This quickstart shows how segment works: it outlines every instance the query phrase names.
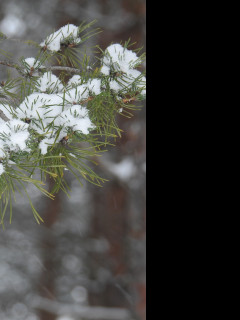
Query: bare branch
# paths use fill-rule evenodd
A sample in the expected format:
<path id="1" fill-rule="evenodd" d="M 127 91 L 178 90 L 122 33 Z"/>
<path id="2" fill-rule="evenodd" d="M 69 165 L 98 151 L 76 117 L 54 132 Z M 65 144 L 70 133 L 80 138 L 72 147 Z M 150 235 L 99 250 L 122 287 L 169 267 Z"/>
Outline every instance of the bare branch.
<path id="1" fill-rule="evenodd" d="M 51 67 L 47 67 L 46 69 L 49 71 L 64 71 L 70 73 L 80 74 L 81 72 L 81 70 L 74 68 L 69 67 L 57 66 L 53 66 Z M 45 69 L 46 68 L 41 68 L 41 69 Z"/>

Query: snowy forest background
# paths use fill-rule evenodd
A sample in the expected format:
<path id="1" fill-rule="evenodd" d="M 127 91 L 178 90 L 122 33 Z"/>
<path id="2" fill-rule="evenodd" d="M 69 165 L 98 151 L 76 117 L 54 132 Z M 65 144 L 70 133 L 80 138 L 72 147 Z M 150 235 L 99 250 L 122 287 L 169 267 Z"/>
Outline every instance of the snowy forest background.
<path id="1" fill-rule="evenodd" d="M 83 320 L 87 319 L 108 320 L 146 320 L 146 290 L 145 265 L 146 247 L 145 239 L 146 197 L 145 182 L 146 176 L 145 105 L 142 110 L 135 112 L 132 119 L 118 118 L 119 123 L 124 132 L 121 140 L 102 157 L 96 173 L 109 180 L 102 188 L 85 183 L 83 188 L 69 175 L 68 180 L 72 189 L 71 199 L 67 198 L 65 194 L 59 193 L 54 201 L 43 198 L 34 190 L 30 190 L 38 209 L 45 221 L 44 225 L 38 226 L 25 199 L 19 197 L 15 205 L 12 225 L 6 224 L 6 231 L 0 230 L 0 320 Z M 98 44 L 103 49 L 112 44 L 130 39 L 136 43 L 135 48 L 145 47 L 146 25 L 146 11 L 145 0 L 0 0 L 0 30 L 13 38 L 32 40 L 39 42 L 47 35 L 68 23 L 79 25 L 82 21 L 90 22 L 97 19 L 96 27 L 100 27 L 104 31 L 88 41 L 89 47 Z M 12 61 L 22 56 L 31 57 L 35 49 L 20 42 L 7 41 L 7 48 L 13 55 Z M 0 66 L 0 82 L 6 78 L 6 68 Z"/>

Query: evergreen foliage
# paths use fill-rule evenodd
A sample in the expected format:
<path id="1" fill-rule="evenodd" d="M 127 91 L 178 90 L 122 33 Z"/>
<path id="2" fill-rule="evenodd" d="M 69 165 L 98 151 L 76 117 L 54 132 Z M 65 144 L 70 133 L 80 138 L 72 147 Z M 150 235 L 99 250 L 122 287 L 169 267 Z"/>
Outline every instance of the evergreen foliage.
<path id="1" fill-rule="evenodd" d="M 17 63 L 9 60 L 10 54 L 0 48 L 0 64 L 10 69 L 17 71 L 18 76 L 12 76 L 10 72 L 7 80 L 0 84 L 0 197 L 1 201 L 0 214 L 0 224 L 4 227 L 4 221 L 9 208 L 11 222 L 12 216 L 12 202 L 16 191 L 27 194 L 36 222 L 40 223 L 42 219 L 32 204 L 31 197 L 27 191 L 26 184 L 32 184 L 48 197 L 54 200 L 54 194 L 61 189 L 68 194 L 69 188 L 64 178 L 64 170 L 69 170 L 80 182 L 84 179 L 99 186 L 105 181 L 92 170 L 90 163 L 104 152 L 109 144 L 113 143 L 116 138 L 121 136 L 121 131 L 116 121 L 117 114 L 127 117 L 132 117 L 131 111 L 137 108 L 133 103 L 145 99 L 146 91 L 146 79 L 143 72 L 138 70 L 145 58 L 145 54 L 140 54 L 140 50 L 132 51 L 130 41 L 122 44 L 112 44 L 103 51 L 98 45 L 95 49 L 96 57 L 89 56 L 84 48 L 84 42 L 100 31 L 92 28 L 94 22 L 87 24 L 83 23 L 78 27 L 68 24 L 50 35 L 40 44 L 28 40 L 24 43 L 36 47 L 36 56 L 29 58 L 22 57 Z M 47 178 L 53 179 L 54 183 L 53 189 L 49 192 L 44 188 Z M 0 44 L 8 39 L 6 35 L 0 32 Z"/>

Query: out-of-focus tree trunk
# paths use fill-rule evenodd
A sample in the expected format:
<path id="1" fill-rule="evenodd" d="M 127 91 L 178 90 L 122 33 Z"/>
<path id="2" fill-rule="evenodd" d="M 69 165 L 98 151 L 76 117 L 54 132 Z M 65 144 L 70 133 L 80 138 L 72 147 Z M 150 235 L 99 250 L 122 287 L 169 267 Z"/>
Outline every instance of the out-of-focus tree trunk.
<path id="1" fill-rule="evenodd" d="M 55 259 L 56 243 L 57 239 L 52 231 L 52 228 L 57 221 L 59 217 L 61 206 L 61 191 L 55 197 L 54 201 L 47 199 L 46 209 L 43 215 L 44 222 L 43 229 L 44 227 L 42 242 L 41 246 L 42 254 L 42 273 L 41 277 L 39 281 L 39 293 L 41 297 L 51 300 L 55 300 L 55 279 L 57 272 L 58 267 L 56 264 Z M 39 314 L 40 320 L 56 320 L 57 318 L 55 314 L 52 314 L 44 310 L 39 310 Z M 48 182 L 50 192 L 52 185 L 52 181 L 50 179 Z"/>

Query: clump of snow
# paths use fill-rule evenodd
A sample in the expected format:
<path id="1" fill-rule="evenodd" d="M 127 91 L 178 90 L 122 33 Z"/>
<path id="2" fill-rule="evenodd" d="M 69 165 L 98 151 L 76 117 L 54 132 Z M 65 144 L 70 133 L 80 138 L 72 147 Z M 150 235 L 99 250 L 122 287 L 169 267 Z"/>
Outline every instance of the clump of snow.
<path id="1" fill-rule="evenodd" d="M 51 72 L 45 72 L 37 81 L 37 86 L 39 91 L 43 93 L 55 93 L 62 92 L 64 88 L 64 87 L 60 80 Z"/>
<path id="2" fill-rule="evenodd" d="M 125 48 L 119 44 L 113 44 L 106 49 L 104 57 L 102 61 L 103 66 L 102 67 L 101 72 L 106 75 L 110 75 L 111 72 L 121 72 L 128 73 L 128 71 L 134 68 L 135 68 L 139 61 L 139 59 L 136 53 L 132 51 Z"/>
<path id="3" fill-rule="evenodd" d="M 101 92 L 101 80 L 99 79 L 91 79 L 93 80 L 89 80 L 87 84 L 89 92 L 91 93 L 89 94 L 99 95 Z"/>
<path id="4" fill-rule="evenodd" d="M 21 61 L 21 62 L 23 66 L 24 72 L 29 74 L 30 72 L 34 72 L 34 70 L 36 70 L 40 68 L 42 64 L 39 60 L 36 59 L 31 57 L 32 58 L 27 58 Z"/>
<path id="5" fill-rule="evenodd" d="M 88 112 L 86 108 L 82 106 L 78 105 L 75 105 L 63 112 L 57 117 L 55 121 L 55 125 L 60 126 L 64 126 L 73 129 L 74 131 L 78 131 L 84 134 L 88 134 L 90 130 L 94 128 L 94 126 L 90 120 L 88 116 Z"/>
<path id="6" fill-rule="evenodd" d="M 75 88 L 71 89 L 66 92 L 65 97 L 66 101 L 70 104 L 76 104 L 89 98 L 89 93 L 88 86 L 85 84 L 81 84 L 83 85 L 78 86 Z"/>
<path id="7" fill-rule="evenodd" d="M 79 28 L 76 26 L 72 24 L 68 24 L 57 31 L 48 36 L 40 45 L 42 47 L 47 47 L 48 50 L 53 51 L 59 51 L 61 47 L 61 44 L 63 44 L 68 40 L 77 45 L 81 42 L 81 38 L 79 36 Z"/>
<path id="8" fill-rule="evenodd" d="M 48 124 L 62 111 L 62 98 L 55 94 L 34 93 L 29 96 L 25 98 L 25 99 L 15 111 L 18 118 L 34 120 L 34 123 L 39 124 L 41 128 L 42 120 Z M 39 133 L 43 133 L 40 129 Z"/>
<path id="9" fill-rule="evenodd" d="M 63 138 L 67 136 L 69 127 L 75 132 L 77 131 L 83 134 L 89 134 L 90 130 L 94 129 L 95 127 L 89 118 L 87 109 L 79 105 L 75 105 L 62 112 L 56 117 L 54 121 L 54 125 L 58 128 L 56 131 L 52 130 L 50 138 L 43 139 L 39 145 L 42 154 L 45 155 L 47 152 L 49 146 L 53 146 L 55 142 L 60 142 Z M 62 128 L 60 132 L 59 132 L 59 128 Z"/>
<path id="10" fill-rule="evenodd" d="M 28 147 L 27 146 L 27 142 L 30 136 L 30 134 L 28 130 L 28 124 L 27 124 L 20 120 L 16 119 L 11 120 L 7 122 L 6 122 L 1 119 L 0 120 L 0 159 L 6 158 L 9 152 L 29 151 Z M 4 168 L 2 163 L 1 166 L 0 170 L 1 174 L 4 172 Z"/>
<path id="11" fill-rule="evenodd" d="M 112 76 L 115 78 L 109 80 L 109 85 L 112 90 L 117 92 L 121 91 L 121 92 L 125 93 L 132 89 L 136 90 L 140 92 L 144 95 L 146 94 L 146 79 L 141 72 L 135 69 L 139 63 L 139 59 L 136 54 L 136 53 L 132 51 L 125 48 L 119 44 L 113 44 L 106 49 L 105 54 L 102 60 L 102 66 L 101 71 L 104 75 L 108 76 Z"/>
<path id="12" fill-rule="evenodd" d="M 129 90 L 139 91 L 142 95 L 146 95 L 146 79 L 142 74 L 140 71 L 134 69 L 129 71 L 127 74 L 124 74 L 119 77 L 115 80 L 111 80 L 109 81 L 109 85 L 112 90 L 117 92 L 121 91 L 121 92 L 125 93 L 129 92 Z"/>
<path id="13" fill-rule="evenodd" d="M 38 65 L 41 63 L 39 62 L 34 58 L 27 58 L 23 61 L 29 66 L 29 68 L 36 66 L 34 65 Z"/>
<path id="14" fill-rule="evenodd" d="M 93 95 L 97 95 L 101 94 L 101 80 L 99 79 L 91 79 L 86 83 L 82 83 L 84 84 L 74 86 L 73 88 L 66 91 L 65 97 L 67 102 L 73 104 L 78 104 L 86 100 L 91 96 Z M 76 79 L 72 81 L 77 81 Z"/>
<path id="15" fill-rule="evenodd" d="M 39 145 L 39 149 L 40 149 L 42 154 L 44 155 L 47 154 L 48 150 L 48 147 L 53 145 L 55 141 L 55 138 L 46 138 L 42 140 Z"/>
<path id="16" fill-rule="evenodd" d="M 68 86 L 73 87 L 74 87 L 81 84 L 82 83 L 82 79 L 80 75 L 74 75 L 68 82 Z"/>

